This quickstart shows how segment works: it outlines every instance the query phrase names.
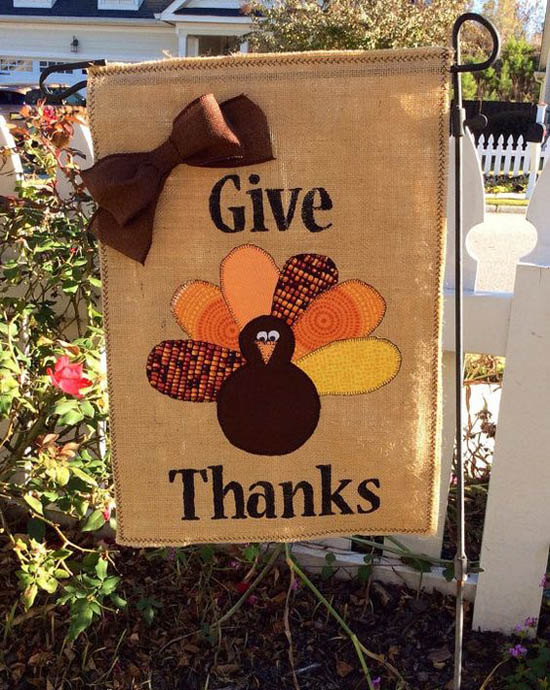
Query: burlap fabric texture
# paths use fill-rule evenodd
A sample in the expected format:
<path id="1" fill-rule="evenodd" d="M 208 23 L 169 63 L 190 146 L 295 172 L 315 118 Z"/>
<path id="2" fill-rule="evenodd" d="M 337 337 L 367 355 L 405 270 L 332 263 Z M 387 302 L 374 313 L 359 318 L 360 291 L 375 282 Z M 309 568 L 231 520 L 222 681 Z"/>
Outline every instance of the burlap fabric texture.
<path id="1" fill-rule="evenodd" d="M 90 69 L 89 108 L 96 160 L 115 153 L 149 152 L 169 138 L 174 119 L 189 102 L 211 93 L 219 104 L 244 93 L 266 116 L 274 159 L 256 164 L 224 168 L 175 165 L 166 178 L 155 209 L 151 246 L 143 264 L 105 244 L 101 246 L 104 309 L 106 322 L 112 446 L 116 488 L 119 543 L 139 546 L 215 542 L 284 541 L 354 534 L 433 533 L 438 509 L 442 266 L 444 251 L 448 132 L 447 90 L 450 55 L 447 49 L 431 48 L 418 50 L 250 55 L 176 60 Z"/>

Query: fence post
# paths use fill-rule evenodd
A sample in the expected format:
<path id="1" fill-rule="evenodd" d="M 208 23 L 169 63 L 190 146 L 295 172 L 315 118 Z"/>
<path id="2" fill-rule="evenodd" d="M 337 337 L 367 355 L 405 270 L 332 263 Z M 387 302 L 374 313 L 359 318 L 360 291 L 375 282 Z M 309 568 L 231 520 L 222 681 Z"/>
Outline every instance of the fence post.
<path id="1" fill-rule="evenodd" d="M 489 489 L 481 556 L 481 567 L 476 596 L 473 623 L 475 629 L 509 631 L 529 616 L 539 617 L 542 594 L 540 582 L 546 570 L 550 540 L 550 502 L 547 495 L 550 482 L 550 368 L 548 355 L 550 351 L 550 267 L 518 263 L 514 296 L 512 305 L 503 389 Z"/>
<path id="2" fill-rule="evenodd" d="M 83 169 L 89 168 L 93 163 L 93 145 L 90 131 L 88 126 L 77 122 L 73 124 L 73 133 L 70 140 L 68 148 L 72 150 L 76 163 Z M 71 185 L 61 166 L 67 163 L 67 154 L 62 151 L 60 157 L 60 166 L 58 166 L 56 176 L 56 188 L 59 195 L 63 200 L 68 199 L 73 192 Z"/>
<path id="3" fill-rule="evenodd" d="M 497 177 L 503 174 L 503 169 L 505 161 L 506 147 L 504 141 L 504 135 L 501 134 L 497 140 L 497 145 L 495 151 L 494 176 Z"/>
<path id="4" fill-rule="evenodd" d="M 533 143 L 528 145 L 531 152 L 531 159 L 529 167 L 529 181 L 527 185 L 527 190 L 525 195 L 529 200 L 537 183 L 537 178 L 540 171 L 541 158 L 543 154 L 541 143 Z M 537 112 L 536 121 L 540 124 L 544 124 L 544 120 L 547 107 L 545 103 L 539 103 L 537 106 Z M 548 141 L 545 145 L 548 151 Z M 543 160 L 543 165 L 546 160 L 546 155 Z"/>
<path id="5" fill-rule="evenodd" d="M 16 184 L 22 178 L 23 170 L 20 158 L 16 151 L 15 142 L 8 128 L 5 118 L 0 114 L 0 149 L 9 149 L 9 152 L 0 153 L 0 195 L 5 196 L 10 196 L 16 194 Z"/>
<path id="6" fill-rule="evenodd" d="M 550 164 L 546 164 L 537 182 L 527 210 L 526 219 L 537 229 L 537 243 L 531 253 L 522 260 L 542 265 L 550 265 Z M 547 151 L 550 151 L 550 144 L 547 144 Z"/>
<path id="7" fill-rule="evenodd" d="M 485 164 L 483 170 L 485 177 L 491 174 L 493 157 L 495 145 L 494 136 L 492 133 L 488 138 L 486 144 L 485 150 L 486 155 L 485 160 Z"/>
<path id="8" fill-rule="evenodd" d="M 512 174 L 513 177 L 517 177 L 522 169 L 521 164 L 522 160 L 523 148 L 523 136 L 520 135 L 518 138 L 514 147 L 514 162 Z"/>
<path id="9" fill-rule="evenodd" d="M 529 175 L 526 193 L 526 198 L 530 198 L 536 185 L 539 168 L 541 153 L 541 144 L 530 142 L 527 146 L 530 153 L 529 168 Z"/>

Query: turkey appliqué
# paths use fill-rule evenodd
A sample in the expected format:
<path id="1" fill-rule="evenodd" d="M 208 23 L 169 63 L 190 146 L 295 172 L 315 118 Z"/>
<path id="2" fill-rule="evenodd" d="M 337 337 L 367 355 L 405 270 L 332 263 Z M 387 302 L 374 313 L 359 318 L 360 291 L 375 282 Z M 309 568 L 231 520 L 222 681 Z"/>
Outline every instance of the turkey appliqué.
<path id="1" fill-rule="evenodd" d="M 310 253 L 291 256 L 280 271 L 269 254 L 255 245 L 246 244 L 232 250 L 222 261 L 220 269 L 220 287 L 204 281 L 191 281 L 178 288 L 172 300 L 172 312 L 189 339 L 164 341 L 153 348 L 148 357 L 146 369 L 149 382 L 156 390 L 177 400 L 189 402 L 216 402 L 219 425 L 228 441 L 236 447 L 252 454 L 272 456 L 291 453 L 307 442 L 316 429 L 321 411 L 320 395 L 357 395 L 371 392 L 389 383 L 398 373 L 401 363 L 400 351 L 391 341 L 370 335 L 382 320 L 386 307 L 383 297 L 371 286 L 359 280 L 338 281 L 338 269 L 329 257 Z"/>

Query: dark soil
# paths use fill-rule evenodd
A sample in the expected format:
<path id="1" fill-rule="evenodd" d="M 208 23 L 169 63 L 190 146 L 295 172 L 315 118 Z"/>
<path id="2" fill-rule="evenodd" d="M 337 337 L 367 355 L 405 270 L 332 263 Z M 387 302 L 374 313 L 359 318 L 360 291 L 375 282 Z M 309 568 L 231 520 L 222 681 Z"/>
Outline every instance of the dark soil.
<path id="1" fill-rule="evenodd" d="M 28 615 L 15 610 L 15 619 L 5 630 L 0 660 L 0 690 L 64 689 L 237 690 L 256 688 L 263 690 L 353 690 L 366 687 L 353 646 L 324 608 L 304 586 L 290 591 L 289 618 L 296 683 L 293 679 L 284 616 L 290 574 L 284 561 L 273 568 L 248 602 L 216 632 L 209 634 L 207 628 L 239 598 L 243 579 L 251 566 L 239 559 L 241 552 L 221 553 L 210 548 L 187 551 L 141 551 L 124 548 L 115 557 L 124 583 L 121 593 L 129 602 L 126 611 L 117 614 L 109 611 L 71 646 L 64 641 L 69 619 L 65 607 L 52 608 L 53 598 L 41 598 Z M 454 625 L 454 600 L 435 593 L 430 595 L 401 587 L 314 577 L 315 582 L 368 649 L 385 656 L 409 683 L 401 686 L 380 663 L 368 661 L 373 678 L 381 677 L 381 690 L 407 687 L 416 690 L 442 690 L 451 686 Z M 478 690 L 487 674 L 504 657 L 511 642 L 499 634 L 470 631 L 471 608 L 467 606 L 464 690 Z M 10 550 L 0 551 L 0 621 L 5 622 L 16 599 L 15 560 Z M 149 626 L 135 604 L 144 597 L 154 598 L 157 604 L 153 622 Z M 542 621 L 540 632 L 548 638 L 550 634 L 550 616 Z M 492 681 L 489 690 L 497 690 L 501 685 Z M 502 669 L 515 663 L 512 659 Z"/>

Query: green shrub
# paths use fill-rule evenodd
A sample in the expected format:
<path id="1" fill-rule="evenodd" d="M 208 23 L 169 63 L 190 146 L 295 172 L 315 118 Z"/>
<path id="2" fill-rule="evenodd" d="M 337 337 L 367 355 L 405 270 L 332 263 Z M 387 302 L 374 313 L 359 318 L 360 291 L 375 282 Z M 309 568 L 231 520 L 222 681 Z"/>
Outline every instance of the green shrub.
<path id="1" fill-rule="evenodd" d="M 538 63 L 538 58 L 535 48 L 524 40 L 511 38 L 503 47 L 500 57 L 496 64 L 484 71 L 474 75 L 467 73 L 463 75 L 463 95 L 465 99 L 472 100 L 476 99 L 498 101 L 527 102 L 536 103 L 539 98 L 540 86 L 535 79 L 535 73 Z M 468 62 L 475 62 L 485 59 L 486 55 L 474 55 L 467 57 Z"/>
<path id="2" fill-rule="evenodd" d="M 449 43 L 452 25 L 458 15 L 466 9 L 467 3 L 462 0 L 434 0 L 429 3 L 415 3 L 408 0 L 362 0 L 332 0 L 319 3 L 315 0 L 276 0 L 268 6 L 253 0 L 244 7 L 252 16 L 254 29 L 249 38 L 254 50 L 271 52 L 338 49 L 375 49 L 416 47 L 430 45 L 445 45 Z"/>
<path id="3" fill-rule="evenodd" d="M 86 228 L 92 202 L 81 185 L 75 153 L 67 148 L 77 115 L 76 111 L 41 106 L 24 110 L 25 125 L 14 131 L 26 173 L 16 198 L 3 198 L 0 213 L 0 463 L 1 511 L 14 506 L 27 513 L 26 532 L 11 533 L 4 517 L 2 521 L 20 565 L 19 580 L 25 610 L 44 596 L 57 596 L 57 602 L 71 606 L 70 637 L 75 638 L 100 612 L 107 595 L 111 605 L 122 606 L 124 602 L 115 592 L 118 579 L 108 575 L 110 555 L 105 545 L 82 546 L 88 534 L 115 520 L 110 515 L 113 502 L 107 427 L 107 407 L 102 320 L 98 305 L 100 283 L 95 239 Z M 61 199 L 56 188 L 56 175 L 59 165 L 71 182 L 72 192 L 68 199 Z M 72 531 L 81 536 L 69 538 Z"/>

